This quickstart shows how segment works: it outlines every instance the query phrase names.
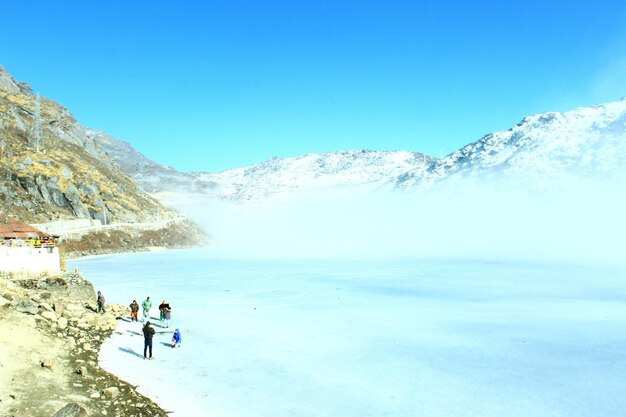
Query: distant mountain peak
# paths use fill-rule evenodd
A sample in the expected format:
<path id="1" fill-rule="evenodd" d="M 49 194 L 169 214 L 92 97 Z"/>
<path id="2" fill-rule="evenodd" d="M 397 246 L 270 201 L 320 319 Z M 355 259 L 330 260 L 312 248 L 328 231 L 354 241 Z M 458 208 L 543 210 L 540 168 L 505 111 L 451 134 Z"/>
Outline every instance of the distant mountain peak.
<path id="1" fill-rule="evenodd" d="M 482 178 L 505 177 L 536 178 L 543 181 L 568 175 L 589 176 L 614 171 L 626 166 L 626 97 L 619 101 L 579 108 L 566 112 L 548 112 L 527 116 L 508 130 L 490 133 L 442 158 L 436 158 L 412 151 L 400 150 L 395 151 L 357 149 L 308 154 L 289 158 L 272 158 L 257 164 L 215 173 L 205 172 L 181 173 L 146 158 L 129 145 L 106 136 L 91 135 L 119 162 L 120 168 L 150 191 L 180 191 L 209 194 L 222 199 L 245 201 L 262 199 L 275 194 L 287 194 L 332 187 L 364 186 L 406 189 L 435 186 L 443 181 L 465 177 Z"/>

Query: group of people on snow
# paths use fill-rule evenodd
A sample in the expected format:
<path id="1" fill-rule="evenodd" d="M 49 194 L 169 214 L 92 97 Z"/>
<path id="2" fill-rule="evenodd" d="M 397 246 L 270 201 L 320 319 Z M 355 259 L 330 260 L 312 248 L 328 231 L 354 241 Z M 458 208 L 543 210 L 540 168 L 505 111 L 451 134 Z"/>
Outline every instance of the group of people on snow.
<path id="1" fill-rule="evenodd" d="M 142 323 L 144 324 L 142 331 L 144 336 L 144 359 L 152 359 L 153 337 L 156 332 L 150 321 L 150 311 L 152 308 L 152 302 L 149 296 L 141 304 L 143 311 Z M 171 313 L 172 309 L 168 301 L 164 300 L 159 306 L 161 327 L 169 328 L 171 317 Z M 140 305 L 138 304 L 137 300 L 133 300 L 129 306 L 131 311 L 131 321 L 138 322 L 138 314 Z M 101 291 L 97 291 L 97 309 L 98 313 L 105 314 L 105 299 Z M 178 327 L 174 332 L 171 343 L 171 348 L 180 347 L 182 342 L 182 336 Z"/>
<path id="2" fill-rule="evenodd" d="M 152 360 L 153 337 L 156 332 L 149 320 L 150 318 L 150 311 L 152 307 L 152 302 L 149 296 L 142 302 L 143 314 L 143 320 L 144 326 L 142 330 L 144 337 L 144 359 L 148 358 Z M 160 317 L 159 317 L 162 327 L 169 328 L 171 317 L 171 313 L 172 309 L 168 301 L 164 300 L 159 306 Z M 176 329 L 172 337 L 172 348 L 180 347 L 182 341 L 182 337 L 179 329 Z M 135 300 L 130 304 L 131 312 L 131 320 L 137 321 L 137 313 L 139 309 L 139 306 L 136 300 Z"/>

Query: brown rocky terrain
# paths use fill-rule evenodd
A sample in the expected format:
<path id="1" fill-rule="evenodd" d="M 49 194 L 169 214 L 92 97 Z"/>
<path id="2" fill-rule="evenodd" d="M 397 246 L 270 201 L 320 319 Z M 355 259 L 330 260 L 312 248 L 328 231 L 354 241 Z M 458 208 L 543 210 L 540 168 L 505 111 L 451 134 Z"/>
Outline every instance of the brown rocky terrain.
<path id="1" fill-rule="evenodd" d="M 208 238 L 199 228 L 196 224 L 188 220 L 177 223 L 171 223 L 166 227 L 156 230 L 105 230 L 92 232 L 77 239 L 65 238 L 60 246 L 61 255 L 64 259 L 103 254 L 138 252 L 155 249 L 179 249 L 202 246 L 208 244 Z"/>
<path id="2" fill-rule="evenodd" d="M 121 222 L 149 222 L 173 217 L 172 213 L 120 170 L 117 165 L 66 108 L 54 101 L 33 93 L 29 86 L 14 79 L 4 68 L 0 66 L 0 209 L 26 222 L 43 223 L 53 220 L 83 218 L 99 219 L 103 224 Z"/>
<path id="3" fill-rule="evenodd" d="M 76 272 L 54 277 L 48 276 L 34 277 L 0 276 L 0 332 L 4 339 L 0 347 L 0 415 L 14 417 L 64 417 L 107 416 L 128 417 L 167 416 L 166 412 L 149 399 L 137 393 L 134 387 L 98 367 L 98 353 L 100 345 L 115 330 L 116 318 L 127 317 L 129 307 L 118 305 L 107 305 L 107 314 L 96 314 L 96 297 L 92 284 Z"/>

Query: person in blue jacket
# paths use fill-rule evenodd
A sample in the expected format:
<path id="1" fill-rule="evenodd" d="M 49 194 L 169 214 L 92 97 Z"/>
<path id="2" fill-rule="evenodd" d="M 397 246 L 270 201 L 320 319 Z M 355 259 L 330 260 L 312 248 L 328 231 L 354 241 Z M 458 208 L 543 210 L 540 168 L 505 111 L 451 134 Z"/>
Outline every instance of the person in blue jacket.
<path id="1" fill-rule="evenodd" d="M 178 345 L 180 348 L 182 341 L 182 336 L 178 328 L 176 328 L 174 333 L 172 337 L 172 348 L 174 348 Z"/>

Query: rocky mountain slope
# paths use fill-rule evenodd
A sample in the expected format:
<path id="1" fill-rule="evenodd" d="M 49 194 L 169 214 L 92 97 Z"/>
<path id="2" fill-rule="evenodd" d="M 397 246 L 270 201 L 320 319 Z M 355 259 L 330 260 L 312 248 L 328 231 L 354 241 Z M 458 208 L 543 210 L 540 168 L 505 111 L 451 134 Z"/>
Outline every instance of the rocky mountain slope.
<path id="1" fill-rule="evenodd" d="M 214 184 L 200 181 L 192 174 L 180 172 L 169 166 L 161 164 L 148 158 L 139 152 L 129 143 L 115 138 L 104 132 L 86 128 L 87 137 L 97 144 L 102 151 L 112 160 L 114 165 L 140 185 L 146 192 L 171 191 L 183 190 L 187 192 L 209 192 Z"/>
<path id="2" fill-rule="evenodd" d="M 0 210 L 30 222 L 43 222 L 59 219 L 88 218 L 99 219 L 104 223 L 150 221 L 170 217 L 171 213 L 161 204 L 142 190 L 138 185 L 124 174 L 107 155 L 98 142 L 89 136 L 89 131 L 79 124 L 70 112 L 59 104 L 49 99 L 35 95 L 28 85 L 16 81 L 4 68 L 0 67 Z"/>

